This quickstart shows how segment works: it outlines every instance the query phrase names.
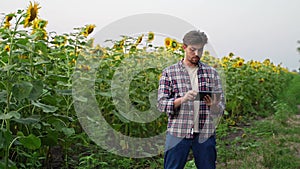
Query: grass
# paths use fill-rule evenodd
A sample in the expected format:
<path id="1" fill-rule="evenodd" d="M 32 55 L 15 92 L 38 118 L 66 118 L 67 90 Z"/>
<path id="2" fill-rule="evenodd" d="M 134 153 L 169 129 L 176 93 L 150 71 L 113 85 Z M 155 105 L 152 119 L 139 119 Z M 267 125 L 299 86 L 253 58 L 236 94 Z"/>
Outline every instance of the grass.
<path id="1" fill-rule="evenodd" d="M 235 168 L 239 169 L 248 168 L 258 169 L 262 168 L 283 169 L 296 169 L 300 168 L 300 117 L 295 115 L 290 116 L 287 112 L 286 114 L 288 117 L 286 123 L 279 123 L 274 117 L 255 122 L 253 126 L 240 129 L 243 134 L 232 139 L 218 140 L 219 163 L 217 168 L 226 168 L 231 169 Z M 231 131 L 238 130 L 237 128 L 232 128 Z"/>

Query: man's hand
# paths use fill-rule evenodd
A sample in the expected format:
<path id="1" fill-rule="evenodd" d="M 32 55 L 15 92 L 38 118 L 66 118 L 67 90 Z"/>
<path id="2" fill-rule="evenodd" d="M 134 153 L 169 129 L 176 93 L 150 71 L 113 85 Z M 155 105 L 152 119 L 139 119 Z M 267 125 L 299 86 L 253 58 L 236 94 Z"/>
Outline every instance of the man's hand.
<path id="1" fill-rule="evenodd" d="M 213 98 L 212 98 L 208 95 L 204 96 L 204 100 L 207 106 L 215 106 L 219 104 L 220 100 L 220 98 L 217 98 L 216 94 L 213 94 Z"/>
<path id="2" fill-rule="evenodd" d="M 195 99 L 198 93 L 199 92 L 193 91 L 195 90 L 191 90 L 187 92 L 182 98 L 181 102 L 183 103 L 189 101 L 191 101 Z"/>
<path id="3" fill-rule="evenodd" d="M 204 96 L 204 100 L 207 106 L 209 106 L 211 112 L 213 113 L 217 113 L 223 110 L 221 110 L 219 104 L 220 102 L 220 98 L 217 98 L 216 94 L 213 94 L 213 98 L 212 98 L 208 95 Z"/>

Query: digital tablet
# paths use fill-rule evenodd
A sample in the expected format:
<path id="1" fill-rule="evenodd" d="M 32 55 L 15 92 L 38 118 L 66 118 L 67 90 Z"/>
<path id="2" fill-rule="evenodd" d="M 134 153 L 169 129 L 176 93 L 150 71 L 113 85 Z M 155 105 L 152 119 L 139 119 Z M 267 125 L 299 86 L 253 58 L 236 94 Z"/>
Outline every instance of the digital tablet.
<path id="1" fill-rule="evenodd" d="M 215 91 L 201 91 L 197 93 L 199 94 L 197 95 L 195 100 L 205 101 L 204 100 L 204 96 L 208 95 L 212 98 L 214 95 L 214 93 L 217 98 L 217 100 L 219 100 L 221 95 L 221 92 Z"/>

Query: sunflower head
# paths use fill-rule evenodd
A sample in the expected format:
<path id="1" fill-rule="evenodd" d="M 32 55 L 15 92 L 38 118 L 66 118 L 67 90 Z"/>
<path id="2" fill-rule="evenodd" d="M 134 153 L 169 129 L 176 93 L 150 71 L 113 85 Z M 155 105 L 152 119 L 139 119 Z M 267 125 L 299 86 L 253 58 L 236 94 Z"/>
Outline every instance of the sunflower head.
<path id="1" fill-rule="evenodd" d="M 5 20 L 5 22 L 10 22 L 13 18 L 15 15 L 13 13 L 11 14 L 6 15 Z"/>
<path id="2" fill-rule="evenodd" d="M 6 45 L 4 48 L 5 51 L 9 52 L 10 50 L 10 45 Z"/>
<path id="3" fill-rule="evenodd" d="M 259 81 L 261 83 L 263 83 L 265 81 L 264 78 L 260 78 Z"/>
<path id="4" fill-rule="evenodd" d="M 13 14 L 9 14 L 5 16 L 4 28 L 9 28 L 11 26 L 10 22 L 13 18 L 15 15 L 16 14 L 11 13 Z"/>
<path id="5" fill-rule="evenodd" d="M 243 66 L 243 64 L 244 64 L 242 60 L 239 60 L 232 66 L 236 68 Z"/>
<path id="6" fill-rule="evenodd" d="M 176 40 L 172 40 L 171 45 L 171 49 L 173 50 L 177 50 L 179 48 L 179 44 Z"/>
<path id="7" fill-rule="evenodd" d="M 136 41 L 136 45 L 140 44 L 142 41 L 144 34 L 141 35 L 141 37 L 140 35 Z"/>
<path id="8" fill-rule="evenodd" d="M 263 62 L 264 65 L 267 66 L 271 65 L 270 59 L 265 59 Z"/>
<path id="9" fill-rule="evenodd" d="M 89 24 L 91 25 L 87 25 L 82 32 L 82 36 L 83 35 L 86 37 L 93 32 L 93 31 L 96 26 L 93 24 Z"/>
<path id="10" fill-rule="evenodd" d="M 24 27 L 28 27 L 32 21 L 36 18 L 37 18 L 38 12 L 38 11 L 40 8 L 38 3 L 34 2 L 34 3 L 33 5 L 31 1 L 30 4 L 27 10 L 26 17 L 24 21 Z"/>
<path id="11" fill-rule="evenodd" d="M 148 35 L 148 42 L 152 42 L 154 39 L 154 33 L 153 32 L 149 32 Z"/>
<path id="12" fill-rule="evenodd" d="M 48 21 L 40 19 L 35 19 L 37 20 L 34 20 L 33 24 L 33 28 L 36 29 L 44 29 L 48 23 Z"/>
<path id="13" fill-rule="evenodd" d="M 115 42 L 114 46 L 112 47 L 116 50 L 119 50 L 120 51 L 124 49 L 124 47 L 125 39 L 123 39 L 120 41 Z"/>
<path id="14" fill-rule="evenodd" d="M 166 38 L 165 39 L 164 43 L 167 48 L 170 48 L 172 43 L 172 39 L 168 37 Z"/>

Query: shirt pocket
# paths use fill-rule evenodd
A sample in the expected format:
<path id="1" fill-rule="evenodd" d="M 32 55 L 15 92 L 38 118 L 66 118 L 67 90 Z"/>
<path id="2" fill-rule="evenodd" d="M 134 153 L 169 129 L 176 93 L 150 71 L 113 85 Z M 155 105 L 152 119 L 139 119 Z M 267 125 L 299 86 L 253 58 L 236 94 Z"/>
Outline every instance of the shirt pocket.
<path id="1" fill-rule="evenodd" d="M 200 77 L 199 80 L 200 78 L 199 84 L 200 82 L 199 86 L 199 90 L 202 91 L 213 91 L 215 90 L 215 86 L 214 83 L 213 78 L 209 77 L 205 76 L 207 77 Z"/>

